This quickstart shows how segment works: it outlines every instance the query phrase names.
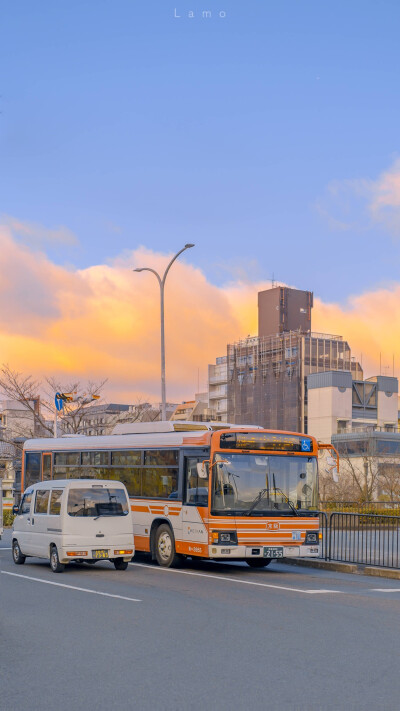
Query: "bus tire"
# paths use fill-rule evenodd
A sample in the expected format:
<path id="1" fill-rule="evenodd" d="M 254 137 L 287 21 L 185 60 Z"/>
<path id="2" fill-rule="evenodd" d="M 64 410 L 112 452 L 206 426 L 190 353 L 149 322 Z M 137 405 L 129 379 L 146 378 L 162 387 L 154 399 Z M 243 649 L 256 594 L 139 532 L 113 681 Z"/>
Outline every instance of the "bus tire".
<path id="1" fill-rule="evenodd" d="M 157 562 L 161 567 L 178 567 L 182 561 L 182 557 L 176 553 L 174 536 L 171 527 L 166 523 L 160 525 L 157 529 L 155 536 L 155 554 Z"/>
<path id="2" fill-rule="evenodd" d="M 113 560 L 114 565 L 116 570 L 126 570 L 128 567 L 128 561 L 124 561 L 123 558 L 117 558 Z"/>
<path id="3" fill-rule="evenodd" d="M 50 552 L 50 565 L 52 572 L 56 573 L 60 573 L 64 571 L 65 567 L 65 564 L 60 563 L 58 553 L 57 547 L 53 544 L 51 547 Z"/>
<path id="4" fill-rule="evenodd" d="M 25 563 L 26 558 L 27 557 L 22 554 L 17 540 L 15 538 L 12 543 L 12 553 L 13 559 L 15 564 L 20 565 Z"/>
<path id="5" fill-rule="evenodd" d="M 267 566 L 271 563 L 272 559 L 256 558 L 252 559 L 250 559 L 246 560 L 246 562 L 250 567 L 255 568 L 263 568 Z"/>

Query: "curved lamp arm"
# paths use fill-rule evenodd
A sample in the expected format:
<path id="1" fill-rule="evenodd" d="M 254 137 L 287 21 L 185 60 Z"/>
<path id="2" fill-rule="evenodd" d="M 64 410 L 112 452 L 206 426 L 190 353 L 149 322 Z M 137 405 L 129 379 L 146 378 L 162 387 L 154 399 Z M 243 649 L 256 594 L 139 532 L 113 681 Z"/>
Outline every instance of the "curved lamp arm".
<path id="1" fill-rule="evenodd" d="M 162 282 L 162 281 L 159 275 L 154 269 L 150 268 L 137 268 L 132 271 L 138 272 L 147 271 L 148 271 L 152 272 L 156 277 L 157 278 L 161 288 Z"/>
<path id="2" fill-rule="evenodd" d="M 194 244 L 186 244 L 171 260 L 168 265 L 164 273 L 164 274 L 162 281 L 164 285 L 168 273 L 172 265 L 177 258 L 186 250 L 195 246 Z"/>

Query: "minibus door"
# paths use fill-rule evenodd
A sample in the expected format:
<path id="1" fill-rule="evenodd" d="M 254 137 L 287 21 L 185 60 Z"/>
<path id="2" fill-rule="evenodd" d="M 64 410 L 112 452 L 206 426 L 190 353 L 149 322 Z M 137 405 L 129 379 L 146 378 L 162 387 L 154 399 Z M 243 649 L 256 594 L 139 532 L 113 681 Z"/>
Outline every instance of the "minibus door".
<path id="1" fill-rule="evenodd" d="M 204 456 L 185 456 L 184 461 L 184 469 L 185 473 L 184 482 L 182 513 L 182 539 L 189 544 L 188 549 L 188 553 L 194 553 L 206 555 L 208 552 L 208 533 L 206 525 L 203 520 L 205 514 L 207 518 L 208 504 L 208 487 L 209 477 L 200 477 L 197 465 L 203 461 L 205 457 Z M 191 546 L 192 541 L 195 544 L 203 544 Z M 203 470 L 208 473 L 209 470 Z"/>
<path id="2" fill-rule="evenodd" d="M 33 504 L 32 500 L 34 497 L 32 491 L 23 494 L 19 510 L 14 523 L 14 533 L 19 543 L 21 550 L 24 554 L 28 554 L 31 552 L 29 547 L 30 541 L 32 512 L 33 510 Z"/>

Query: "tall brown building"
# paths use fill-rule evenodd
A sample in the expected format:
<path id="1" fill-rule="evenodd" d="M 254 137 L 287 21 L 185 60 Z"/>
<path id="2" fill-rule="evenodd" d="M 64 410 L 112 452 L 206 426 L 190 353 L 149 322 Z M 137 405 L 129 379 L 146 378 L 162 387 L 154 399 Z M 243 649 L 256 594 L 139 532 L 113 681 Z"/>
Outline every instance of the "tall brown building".
<path id="1" fill-rule="evenodd" d="M 308 291 L 303 291 L 286 287 L 276 287 L 258 293 L 258 336 L 261 337 L 275 335 L 292 331 L 299 331 L 302 333 L 309 333 L 311 330 L 311 310 L 313 306 L 313 293 Z"/>
<path id="2" fill-rule="evenodd" d="M 228 421 L 238 424 L 255 424 L 274 429 L 307 432 L 307 376 L 311 373 L 335 370 L 353 372 L 354 377 L 362 378 L 362 370 L 358 363 L 352 362 L 349 344 L 340 336 L 311 333 L 312 292 L 279 287 L 258 293 L 259 315 L 259 336 L 227 345 L 228 373 L 227 397 L 228 401 Z"/>

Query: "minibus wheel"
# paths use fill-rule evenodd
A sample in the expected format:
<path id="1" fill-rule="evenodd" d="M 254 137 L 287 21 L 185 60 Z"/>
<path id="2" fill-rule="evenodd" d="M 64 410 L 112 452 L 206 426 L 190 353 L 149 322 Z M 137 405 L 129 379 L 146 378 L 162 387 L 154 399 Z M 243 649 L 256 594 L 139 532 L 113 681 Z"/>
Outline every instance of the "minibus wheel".
<path id="1" fill-rule="evenodd" d="M 272 559 L 256 558 L 252 559 L 247 559 L 246 562 L 250 567 L 257 568 L 263 568 L 267 566 L 271 563 Z"/>
<path id="2" fill-rule="evenodd" d="M 163 567 L 178 567 L 183 558 L 175 552 L 175 542 L 173 532 L 168 524 L 161 524 L 156 531 L 155 540 L 155 553 L 158 564 Z"/>
<path id="3" fill-rule="evenodd" d="M 26 556 L 22 555 L 18 542 L 15 538 L 12 544 L 12 553 L 13 559 L 15 564 L 20 564 L 18 565 L 24 564 L 25 560 L 26 560 Z"/>
<path id="4" fill-rule="evenodd" d="M 63 572 L 65 568 L 65 564 L 60 563 L 57 548 L 55 545 L 52 545 L 50 552 L 50 564 L 51 570 L 55 573 L 59 573 Z"/>
<path id="5" fill-rule="evenodd" d="M 126 570 L 128 566 L 128 561 L 125 561 L 121 558 L 117 558 L 113 560 L 116 571 L 117 570 Z"/>

